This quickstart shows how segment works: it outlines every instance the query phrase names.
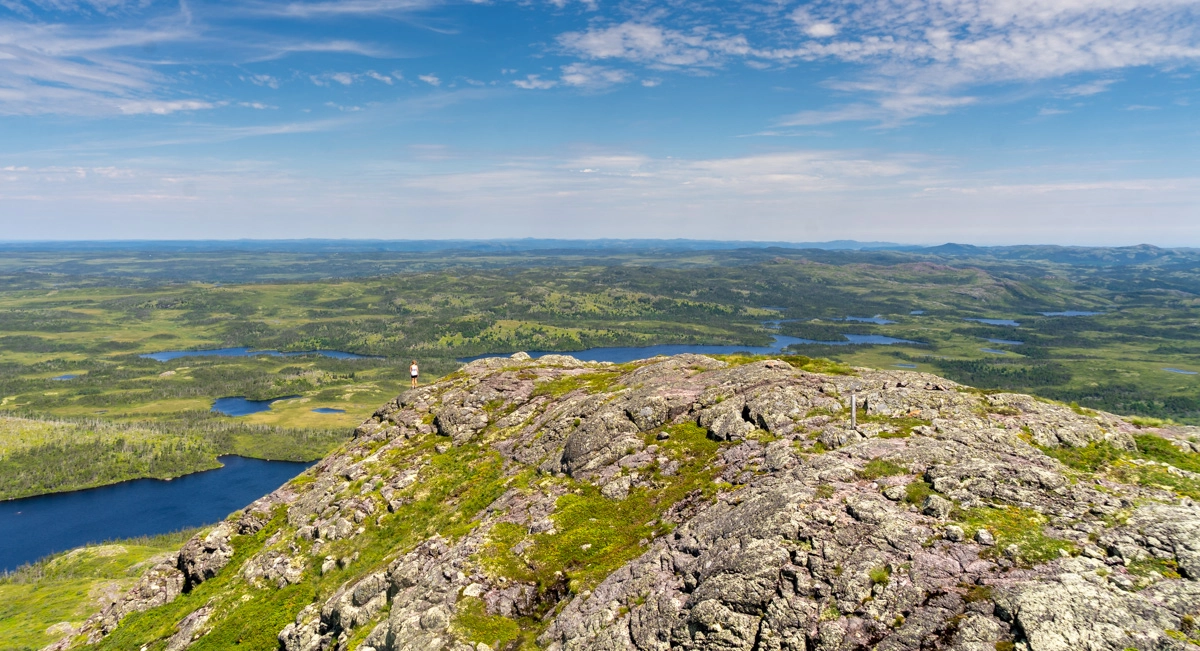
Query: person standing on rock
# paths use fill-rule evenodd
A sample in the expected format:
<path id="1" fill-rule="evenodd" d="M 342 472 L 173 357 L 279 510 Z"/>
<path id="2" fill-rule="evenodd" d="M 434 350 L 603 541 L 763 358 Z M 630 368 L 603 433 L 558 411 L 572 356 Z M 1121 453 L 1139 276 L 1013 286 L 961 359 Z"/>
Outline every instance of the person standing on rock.
<path id="1" fill-rule="evenodd" d="M 416 360 L 412 360 L 410 367 L 411 387 L 416 389 L 418 385 L 419 372 L 418 364 Z"/>

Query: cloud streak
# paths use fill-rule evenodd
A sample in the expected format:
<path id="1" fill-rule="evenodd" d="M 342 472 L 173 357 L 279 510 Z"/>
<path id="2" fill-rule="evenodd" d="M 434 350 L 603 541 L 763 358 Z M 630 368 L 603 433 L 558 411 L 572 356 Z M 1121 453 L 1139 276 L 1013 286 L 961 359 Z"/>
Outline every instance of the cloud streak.
<path id="1" fill-rule="evenodd" d="M 1035 0 L 815 0 L 792 12 L 786 21 L 765 20 L 762 27 L 754 30 L 756 6 L 725 11 L 722 24 L 743 26 L 743 33 L 724 33 L 704 24 L 706 14 L 719 13 L 704 3 L 671 14 L 660 7 L 651 18 L 597 26 L 560 35 L 557 43 L 564 51 L 588 60 L 624 61 L 658 70 L 717 68 L 738 60 L 759 68 L 831 61 L 854 66 L 858 96 L 871 97 L 873 101 L 802 113 L 783 119 L 782 124 L 826 124 L 838 121 L 873 121 L 890 127 L 924 115 L 937 115 L 977 102 L 971 90 L 984 85 L 1023 83 L 1144 66 L 1168 66 L 1200 60 L 1200 6 L 1191 0 L 1077 0 L 1054 2 Z M 1076 84 L 1059 93 L 1067 97 L 1086 97 L 1106 91 L 1115 80 L 1105 79 Z"/>

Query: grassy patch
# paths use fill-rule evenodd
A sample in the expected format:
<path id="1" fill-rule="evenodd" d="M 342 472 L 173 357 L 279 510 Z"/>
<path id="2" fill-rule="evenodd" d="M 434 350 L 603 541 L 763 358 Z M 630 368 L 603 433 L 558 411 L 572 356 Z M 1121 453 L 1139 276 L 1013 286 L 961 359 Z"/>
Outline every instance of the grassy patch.
<path id="1" fill-rule="evenodd" d="M 1115 463 L 1108 472 L 1113 478 L 1125 483 L 1141 485 L 1169 491 L 1200 500 L 1200 481 L 1177 475 L 1163 466 L 1135 464 L 1123 461 Z"/>
<path id="2" fill-rule="evenodd" d="M 524 528 L 517 525 L 497 525 L 489 535 L 489 542 L 479 556 L 480 563 L 493 575 L 537 584 L 543 593 L 557 588 L 565 576 L 573 593 L 590 589 L 623 564 L 643 553 L 650 541 L 672 530 L 671 524 L 661 522 L 660 517 L 668 508 L 689 496 L 710 499 L 718 488 L 712 481 L 716 471 L 710 463 L 722 445 L 709 439 L 705 429 L 691 422 L 669 428 L 670 438 L 659 442 L 660 453 L 680 461 L 679 471 L 673 476 L 657 476 L 655 488 L 635 488 L 625 500 L 614 500 L 604 497 L 596 486 L 571 482 L 572 491 L 559 498 L 553 516 L 556 531 L 527 536 Z M 522 541 L 528 542 L 521 554 L 512 551 Z"/>
<path id="3" fill-rule="evenodd" d="M 544 395 L 556 398 L 573 391 L 582 389 L 590 393 L 597 393 L 611 390 L 614 380 L 620 376 L 621 372 L 607 371 L 601 371 L 574 375 L 565 375 L 558 378 L 540 383 L 534 389 L 532 396 L 540 396 Z"/>
<path id="4" fill-rule="evenodd" d="M 1178 564 L 1173 560 L 1167 560 L 1155 558 L 1149 558 L 1131 562 L 1125 568 L 1132 574 L 1142 577 L 1151 577 L 1154 573 L 1168 579 L 1179 579 L 1181 576 L 1178 571 Z"/>
<path id="5" fill-rule="evenodd" d="M 1076 470 L 1088 472 L 1095 472 L 1119 459 L 1125 458 L 1128 453 L 1113 446 L 1107 442 L 1091 442 L 1087 446 L 1071 448 L 1067 447 L 1039 447 L 1042 452 L 1069 467 Z"/>
<path id="6" fill-rule="evenodd" d="M 494 649 L 504 648 L 511 642 L 515 641 L 520 637 L 522 630 L 518 623 L 498 615 L 488 615 L 482 600 L 472 597 L 463 597 L 457 603 L 456 612 L 451 629 L 460 639 L 474 643 L 483 643 Z"/>
<path id="7" fill-rule="evenodd" d="M 1010 545 L 1016 545 L 1018 549 L 1016 560 L 1026 566 L 1046 562 L 1060 557 L 1062 551 L 1072 555 L 1077 551 L 1073 543 L 1044 535 L 1043 528 L 1047 521 L 1046 517 L 1029 509 L 1007 506 L 999 508 L 979 507 L 960 512 L 961 520 L 966 536 L 971 537 L 980 529 L 986 529 L 995 537 L 996 545 L 985 550 L 984 554 L 993 556 L 1003 554 Z"/>
<path id="8" fill-rule="evenodd" d="M 1105 471 L 1116 480 L 1126 483 L 1156 487 L 1200 500 L 1200 481 L 1179 475 L 1158 464 L 1164 463 L 1189 472 L 1200 472 L 1200 454 L 1183 451 L 1164 438 L 1149 434 L 1134 435 L 1137 451 L 1121 450 L 1106 442 L 1094 442 L 1080 448 L 1040 448 L 1043 452 L 1076 470 L 1093 473 Z M 1155 464 L 1132 463 L 1131 460 L 1150 461 Z"/>
<path id="9" fill-rule="evenodd" d="M 860 416 L 860 421 L 864 423 L 877 423 L 885 425 L 890 431 L 881 432 L 878 438 L 905 438 L 910 437 L 914 428 L 920 426 L 929 426 L 933 423 L 928 420 L 910 416 L 894 417 L 879 415 Z"/>
<path id="10" fill-rule="evenodd" d="M 922 504 L 928 496 L 935 494 L 932 485 L 925 481 L 921 480 L 917 480 L 906 485 L 905 490 L 905 502 L 916 505 Z"/>
<path id="11" fill-rule="evenodd" d="M 1133 436 L 1140 455 L 1144 459 L 1167 463 L 1180 469 L 1192 472 L 1200 473 L 1200 454 L 1183 451 L 1162 437 L 1146 434 L 1140 434 Z"/>
<path id="12" fill-rule="evenodd" d="M 47 558 L 0 577 L 0 649 L 39 649 L 62 635 L 46 632 L 50 627 L 63 622 L 78 625 L 99 608 L 101 594 L 128 589 L 156 557 L 175 550 L 196 531 L 194 529 L 158 536 L 136 538 L 80 548 Z"/>
<path id="13" fill-rule="evenodd" d="M 883 477 L 909 474 L 908 469 L 896 463 L 880 458 L 875 458 L 870 461 L 857 473 L 860 478 L 871 480 Z"/>

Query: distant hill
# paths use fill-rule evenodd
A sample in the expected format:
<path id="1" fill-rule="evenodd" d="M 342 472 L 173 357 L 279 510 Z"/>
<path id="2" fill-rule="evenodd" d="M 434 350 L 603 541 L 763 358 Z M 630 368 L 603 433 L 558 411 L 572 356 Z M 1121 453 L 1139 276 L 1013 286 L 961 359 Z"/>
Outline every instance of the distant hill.
<path id="1" fill-rule="evenodd" d="M 466 251 L 495 253 L 529 251 L 582 250 L 598 251 L 641 250 L 723 250 L 753 248 L 773 248 L 840 250 L 915 250 L 921 247 L 889 242 L 862 242 L 854 240 L 839 240 L 824 242 L 805 242 L 669 239 L 553 239 L 524 238 L 477 240 L 456 239 L 434 240 L 301 239 L 297 240 L 147 240 L 0 242 L 0 251 L 114 251 L 118 250 L 193 252 L 221 250 L 325 253 L 359 251 L 425 252 L 436 251 Z"/>

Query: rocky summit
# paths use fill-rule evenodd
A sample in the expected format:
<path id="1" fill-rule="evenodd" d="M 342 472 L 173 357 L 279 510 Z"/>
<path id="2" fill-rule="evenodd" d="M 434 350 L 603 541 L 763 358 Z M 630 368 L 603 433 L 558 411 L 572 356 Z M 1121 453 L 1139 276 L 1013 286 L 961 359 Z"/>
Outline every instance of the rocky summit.
<path id="1" fill-rule="evenodd" d="M 827 651 L 851 649 L 1013 651 L 1200 649 L 1200 429 L 1139 421 L 1021 395 L 981 391 L 924 373 L 851 368 L 795 356 L 775 359 L 686 355 L 615 365 L 552 355 L 535 360 L 521 354 L 472 362 L 436 384 L 408 391 L 377 411 L 343 448 L 284 486 L 195 538 L 148 572 L 134 588 L 50 648 L 478 651 L 541 648 L 555 650 L 669 649 Z"/>

